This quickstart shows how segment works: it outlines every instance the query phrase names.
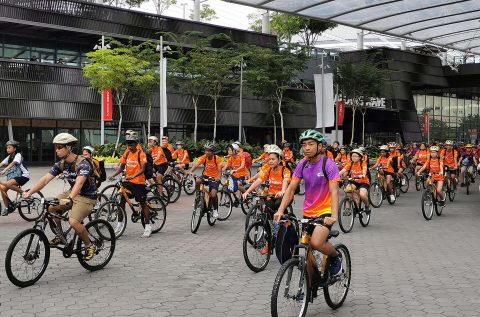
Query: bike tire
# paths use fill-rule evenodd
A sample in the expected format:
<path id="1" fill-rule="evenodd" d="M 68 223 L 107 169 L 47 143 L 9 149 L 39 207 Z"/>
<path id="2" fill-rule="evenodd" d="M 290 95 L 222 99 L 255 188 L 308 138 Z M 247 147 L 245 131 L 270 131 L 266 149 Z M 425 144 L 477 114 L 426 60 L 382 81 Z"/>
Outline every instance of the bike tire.
<path id="1" fill-rule="evenodd" d="M 257 273 L 262 271 L 265 269 L 269 262 L 271 255 L 272 245 L 270 229 L 266 227 L 262 221 L 258 221 L 253 223 L 249 226 L 245 232 L 243 240 L 243 255 L 245 262 L 250 270 Z M 264 254 L 261 253 L 265 247 L 268 247 L 268 251 Z M 260 261 L 255 261 L 257 255 Z M 249 250 L 253 251 L 249 254 Z"/>
<path id="2" fill-rule="evenodd" d="M 366 212 L 365 211 L 365 205 L 363 201 L 360 202 L 360 207 L 361 211 L 359 214 L 359 221 L 362 226 L 363 227 L 367 227 L 369 224 L 371 217 L 371 209 L 368 213 Z M 363 205 L 363 209 L 362 207 Z"/>
<path id="3" fill-rule="evenodd" d="M 169 176 L 166 176 L 163 181 L 163 185 L 167 188 L 170 194 L 169 201 L 171 203 L 175 203 L 180 197 L 182 187 L 178 181 Z"/>
<path id="4" fill-rule="evenodd" d="M 259 217 L 262 213 L 261 205 L 259 204 L 254 204 L 250 209 L 245 219 L 245 231 L 247 230 L 250 225 L 251 224 L 261 219 Z"/>
<path id="5" fill-rule="evenodd" d="M 303 301 L 298 313 L 292 312 L 291 316 L 295 316 L 304 317 L 307 312 L 311 289 L 308 286 L 309 279 L 307 269 L 300 269 L 300 260 L 297 256 L 283 263 L 277 274 L 273 286 L 271 297 L 271 317 L 278 317 L 280 313 L 284 313 L 284 307 L 278 308 L 279 296 L 289 298 L 293 301 L 298 302 L 298 298 L 303 296 Z M 294 281 L 294 283 L 291 287 L 288 280 L 292 280 L 293 273 L 299 271 L 299 275 L 298 282 Z M 283 278 L 287 278 L 288 287 L 282 285 Z M 285 294 L 286 291 L 297 291 L 296 294 Z M 291 308 L 294 305 L 290 305 Z"/>
<path id="6" fill-rule="evenodd" d="M 110 223 L 102 219 L 97 219 L 85 225 L 85 228 L 88 233 L 90 240 L 97 248 L 95 254 L 91 260 L 87 261 L 83 258 L 83 252 L 80 251 L 84 248 L 82 239 L 77 236 L 77 257 L 80 264 L 86 269 L 90 271 L 96 271 L 105 267 L 110 261 L 114 254 L 116 243 L 116 239 L 114 231 Z M 100 252 L 105 251 L 105 255 L 100 256 Z"/>
<path id="7" fill-rule="evenodd" d="M 381 187 L 378 183 L 379 182 L 373 182 L 368 191 L 370 205 L 375 208 L 379 208 L 382 205 L 383 201 L 383 190 Z"/>
<path id="8" fill-rule="evenodd" d="M 400 180 L 400 191 L 403 193 L 407 193 L 409 189 L 409 181 L 408 176 L 407 178 L 404 174 L 405 184 L 402 184 L 401 181 L 403 180 Z"/>
<path id="9" fill-rule="evenodd" d="M 151 197 L 147 199 L 147 204 L 150 211 L 150 222 L 152 229 L 152 234 L 157 233 L 162 229 L 166 221 L 167 214 L 166 211 L 166 207 L 163 201 L 160 197 Z M 141 222 L 143 227 L 145 228 L 145 221 L 143 211 L 141 214 Z"/>
<path id="10" fill-rule="evenodd" d="M 195 234 L 198 231 L 204 211 L 204 200 L 201 196 L 200 198 L 197 197 L 195 201 L 194 208 L 193 213 L 192 211 L 191 226 L 191 232 Z"/>
<path id="11" fill-rule="evenodd" d="M 470 195 L 470 177 L 468 176 L 467 175 L 468 172 L 465 172 L 466 177 L 465 175 L 466 181 L 465 179 L 466 190 L 466 194 L 469 195 Z"/>
<path id="12" fill-rule="evenodd" d="M 331 309 L 336 309 L 342 306 L 348 294 L 351 278 L 351 259 L 348 248 L 342 244 L 337 244 L 335 247 L 337 251 L 342 254 L 342 279 L 338 281 L 331 285 L 327 285 L 323 286 L 324 297 L 327 304 Z M 339 286 L 343 289 L 341 296 L 332 296 L 333 294 L 334 287 L 336 287 Z"/>
<path id="13" fill-rule="evenodd" d="M 420 191 L 421 189 L 421 180 L 416 174 L 415 177 L 415 185 L 416 191 Z"/>
<path id="14" fill-rule="evenodd" d="M 341 229 L 344 233 L 349 233 L 352 229 L 354 224 L 355 216 L 355 209 L 354 202 L 350 197 L 346 197 L 341 200 L 340 205 L 340 214 L 338 218 L 339 225 Z"/>
<path id="15" fill-rule="evenodd" d="M 242 213 L 243 211 L 244 215 L 247 215 L 252 205 L 253 200 L 252 197 L 249 197 L 245 200 L 244 201 L 242 197 L 241 205 Z"/>
<path id="16" fill-rule="evenodd" d="M 448 185 L 448 197 L 450 202 L 453 202 L 455 198 L 456 192 L 456 188 L 451 188 L 451 186 L 452 185 Z M 450 180 L 449 184 L 452 182 Z"/>
<path id="17" fill-rule="evenodd" d="M 17 208 L 20 215 L 23 220 L 30 222 L 35 221 L 39 219 L 43 215 L 44 211 L 43 205 L 41 203 L 41 199 L 44 198 L 43 194 L 39 191 L 32 195 L 32 197 L 27 200 L 21 200 Z M 26 189 L 25 192 L 29 192 Z"/>
<path id="18" fill-rule="evenodd" d="M 227 220 L 230 216 L 232 212 L 233 208 L 233 201 L 231 195 L 225 190 L 223 190 L 219 192 L 220 196 L 218 199 L 218 218 L 216 218 L 220 221 L 224 221 Z"/>
<path id="19" fill-rule="evenodd" d="M 170 203 L 170 199 L 171 195 L 172 195 L 170 191 L 167 187 L 160 183 L 155 183 L 151 185 L 150 186 L 150 191 L 151 195 L 148 197 L 157 197 L 161 198 L 165 205 L 166 207 Z M 159 194 L 158 189 L 160 186 L 162 190 L 162 195 Z"/>
<path id="20" fill-rule="evenodd" d="M 394 188 L 394 192 L 393 194 L 395 197 L 395 199 L 392 200 L 390 196 L 392 195 L 388 193 L 386 195 L 387 201 L 390 205 L 394 205 L 396 201 L 396 190 Z"/>
<path id="21" fill-rule="evenodd" d="M 422 195 L 421 203 L 422 213 L 425 219 L 427 220 L 431 220 L 433 215 L 434 203 L 433 196 L 431 192 L 429 191 L 425 191 Z"/>
<path id="22" fill-rule="evenodd" d="M 204 214 L 206 214 L 207 222 L 209 225 L 210 226 L 214 226 L 216 222 L 217 218 L 215 218 L 212 216 L 210 211 L 209 211 Z"/>
<path id="23" fill-rule="evenodd" d="M 183 181 L 183 186 L 184 192 L 188 195 L 193 195 L 195 192 L 195 180 L 193 177 L 187 176 L 186 176 Z"/>
<path id="24" fill-rule="evenodd" d="M 112 184 L 107 186 L 99 193 L 106 196 L 110 199 L 114 197 L 118 192 L 119 188 L 116 184 Z"/>
<path id="25" fill-rule="evenodd" d="M 115 238 L 117 239 L 122 236 L 126 229 L 127 223 L 127 215 L 125 209 L 120 206 L 115 200 L 110 200 L 98 207 L 94 216 L 94 220 L 103 220 L 108 222 L 112 227 L 117 228 L 119 220 L 123 219 L 123 225 L 119 231 L 115 233 Z"/>
<path id="26" fill-rule="evenodd" d="M 31 228 L 21 232 L 13 239 L 8 248 L 5 259 L 5 268 L 7 276 L 11 283 L 19 287 L 26 287 L 30 286 L 34 284 L 41 278 L 45 271 L 48 265 L 50 257 L 50 249 L 49 242 L 43 231 L 36 228 Z M 28 244 L 32 245 L 35 235 L 38 239 L 38 245 L 42 244 L 44 249 L 43 255 L 44 255 L 42 266 L 36 275 L 31 278 L 27 280 L 22 280 L 13 272 L 12 267 L 12 259 L 15 249 L 17 245 L 24 237 L 30 235 L 29 242 Z M 31 252 L 34 251 L 25 252 L 30 256 L 32 256 Z M 29 266 L 34 263 L 28 263 Z M 26 263 L 28 261 L 24 259 Z M 24 251 L 22 249 L 22 254 Z M 37 260 L 33 261 L 36 262 Z"/>
<path id="27" fill-rule="evenodd" d="M 444 206 L 441 206 L 437 204 L 434 205 L 435 212 L 437 216 L 441 216 L 442 215 Z"/>

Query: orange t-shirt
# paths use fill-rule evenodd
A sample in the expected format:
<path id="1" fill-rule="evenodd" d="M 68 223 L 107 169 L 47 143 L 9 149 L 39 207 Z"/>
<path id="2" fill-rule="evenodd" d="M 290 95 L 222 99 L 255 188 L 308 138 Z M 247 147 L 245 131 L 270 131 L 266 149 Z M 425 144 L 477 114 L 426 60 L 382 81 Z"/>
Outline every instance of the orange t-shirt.
<path id="1" fill-rule="evenodd" d="M 369 180 L 366 174 L 367 168 L 367 163 L 365 162 L 355 162 L 357 163 L 352 162 L 348 162 L 345 167 L 344 167 L 347 172 L 350 172 L 350 177 L 354 178 L 353 181 L 358 183 L 369 184 Z M 361 174 L 362 175 L 364 176 L 360 178 Z"/>
<path id="2" fill-rule="evenodd" d="M 206 155 L 202 155 L 198 160 L 197 164 L 205 166 L 203 174 L 204 176 L 211 177 L 216 179 L 220 179 L 220 174 L 219 169 L 221 169 L 222 165 L 222 160 L 218 155 L 214 155 L 211 159 L 207 159 Z"/>
<path id="3" fill-rule="evenodd" d="M 262 153 L 258 159 L 261 160 L 267 160 L 268 156 L 268 153 Z"/>
<path id="4" fill-rule="evenodd" d="M 444 149 L 441 153 L 440 158 L 443 159 L 444 166 L 454 169 L 456 165 L 456 163 L 458 160 L 458 151 L 454 150 L 455 149 L 450 150 Z"/>
<path id="5" fill-rule="evenodd" d="M 294 156 L 293 151 L 289 149 L 285 149 L 284 151 L 283 149 L 284 157 L 285 161 L 288 162 L 294 162 Z"/>
<path id="6" fill-rule="evenodd" d="M 327 150 L 326 152 L 327 154 L 327 158 L 332 159 L 330 160 L 334 160 L 334 157 L 332 152 Z"/>
<path id="7" fill-rule="evenodd" d="M 436 181 L 443 181 L 445 176 L 439 175 L 443 170 L 443 164 L 440 158 L 428 158 L 427 162 L 423 165 L 429 170 L 432 175 L 433 179 Z"/>
<path id="8" fill-rule="evenodd" d="M 336 158 L 335 161 L 337 162 L 341 162 L 341 163 L 344 168 L 349 161 L 350 163 L 350 155 L 348 154 L 343 154 L 339 153 Z"/>
<path id="9" fill-rule="evenodd" d="M 146 156 L 144 152 L 137 149 L 135 153 L 130 152 L 129 150 L 125 151 L 124 155 L 122 156 L 121 163 L 125 165 L 125 171 L 126 177 L 130 177 L 138 173 L 141 169 L 141 165 L 145 165 L 147 162 Z M 140 175 L 128 181 L 132 183 L 145 185 L 145 176 L 142 172 Z"/>
<path id="10" fill-rule="evenodd" d="M 387 158 L 383 156 L 380 156 L 377 161 L 382 167 L 383 171 L 386 172 L 390 173 L 394 173 L 394 170 L 392 164 L 392 159 L 389 157 Z"/>
<path id="11" fill-rule="evenodd" d="M 425 164 L 428 159 L 429 155 L 429 151 L 427 150 L 419 150 L 415 156 L 415 157 L 417 160 L 417 164 Z"/>
<path id="12" fill-rule="evenodd" d="M 226 164 L 227 167 L 231 167 L 235 170 L 239 168 L 242 164 L 245 165 L 245 158 L 237 155 L 236 157 L 233 156 L 229 157 L 229 158 Z M 244 177 L 248 177 L 249 175 L 248 171 L 244 166 L 243 168 L 234 173 L 233 176 L 237 178 Z"/>
<path id="13" fill-rule="evenodd" d="M 172 144 L 168 143 L 167 146 L 168 150 L 173 154 L 175 151 L 175 150 Z"/>
<path id="14" fill-rule="evenodd" d="M 150 150 L 152 157 L 154 161 L 154 165 L 158 165 L 165 164 L 167 163 L 167 159 L 161 146 L 153 146 L 155 147 L 151 147 Z"/>
<path id="15" fill-rule="evenodd" d="M 177 161 L 181 163 L 188 164 L 190 163 L 189 154 L 188 156 L 188 151 L 184 149 L 177 149 L 176 151 L 172 153 L 172 158 L 177 160 Z"/>
<path id="16" fill-rule="evenodd" d="M 263 182 L 269 181 L 269 187 L 268 194 L 276 194 L 281 191 L 284 179 L 291 179 L 291 173 L 288 168 L 281 166 L 276 167 L 278 168 L 273 169 L 269 167 L 268 169 L 262 170 L 260 177 Z"/>

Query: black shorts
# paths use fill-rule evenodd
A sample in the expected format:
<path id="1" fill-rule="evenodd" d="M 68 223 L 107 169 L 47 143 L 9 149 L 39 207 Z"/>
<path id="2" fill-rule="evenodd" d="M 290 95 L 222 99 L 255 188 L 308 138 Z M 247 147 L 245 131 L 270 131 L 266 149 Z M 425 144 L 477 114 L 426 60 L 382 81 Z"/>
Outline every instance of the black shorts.
<path id="1" fill-rule="evenodd" d="M 137 184 L 129 182 L 123 182 L 123 187 L 127 189 L 131 192 L 131 195 L 127 195 L 130 197 L 128 198 L 134 198 L 137 202 L 141 203 L 145 202 L 147 197 L 147 193 L 146 186 L 141 184 Z"/>
<path id="2" fill-rule="evenodd" d="M 19 176 L 19 177 L 12 178 L 15 180 L 18 185 L 18 186 L 22 186 L 28 182 L 29 180 L 29 178 L 23 176 Z"/>
<path id="3" fill-rule="evenodd" d="M 316 226 L 317 225 L 311 224 L 309 224 L 307 228 L 307 231 L 309 235 L 312 235 Z M 331 214 L 324 214 L 319 217 L 315 218 L 307 218 L 310 219 L 323 219 L 327 217 L 331 217 Z M 328 228 L 330 231 L 332 227 L 330 224 L 329 226 L 325 225 L 323 226 L 327 228 Z"/>
<path id="4" fill-rule="evenodd" d="M 456 175 L 457 173 L 457 169 L 449 168 L 450 167 L 445 167 L 445 170 L 447 173 Z"/>
<path id="5" fill-rule="evenodd" d="M 354 182 L 352 182 L 353 186 L 354 184 L 357 190 L 359 190 L 361 188 L 366 188 L 364 189 L 368 190 L 370 186 L 369 184 Z"/>
<path id="6" fill-rule="evenodd" d="M 205 183 L 209 188 L 209 191 L 213 190 L 217 190 L 217 192 L 220 184 L 221 183 L 214 181 L 209 181 Z"/>
<path id="7" fill-rule="evenodd" d="M 168 168 L 168 163 L 162 163 L 164 164 L 156 165 L 155 164 L 155 169 L 157 173 L 163 176 L 167 170 Z"/>

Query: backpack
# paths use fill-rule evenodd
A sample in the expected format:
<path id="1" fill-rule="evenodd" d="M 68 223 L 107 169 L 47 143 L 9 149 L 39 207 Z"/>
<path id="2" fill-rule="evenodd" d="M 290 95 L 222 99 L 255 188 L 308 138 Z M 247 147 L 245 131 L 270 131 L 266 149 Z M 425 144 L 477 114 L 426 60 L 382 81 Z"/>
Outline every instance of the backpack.
<path id="1" fill-rule="evenodd" d="M 150 151 L 147 150 L 142 148 L 143 153 L 145 153 L 147 162 L 145 166 L 144 174 L 147 180 L 153 178 L 154 170 L 154 161 Z M 141 166 L 140 157 L 140 151 L 138 151 L 138 155 L 137 159 L 139 164 L 139 166 Z"/>
<path id="2" fill-rule="evenodd" d="M 167 160 L 167 162 L 171 162 L 174 161 L 172 157 L 172 153 L 171 152 L 168 148 L 168 147 L 163 148 L 162 146 L 162 149 Z"/>
<path id="3" fill-rule="evenodd" d="M 106 173 L 104 162 L 103 160 L 101 161 L 100 161 L 96 159 L 92 159 L 92 161 L 95 165 L 96 168 L 99 172 L 100 173 L 99 178 L 97 181 L 97 188 L 99 188 L 104 181 L 106 181 L 107 176 Z"/>
<path id="4" fill-rule="evenodd" d="M 328 183 L 329 179 L 328 175 L 326 171 L 326 165 L 328 158 L 326 155 L 323 158 L 322 167 L 322 171 L 325 177 Z M 301 170 L 302 177 L 303 179 L 303 173 L 304 169 L 308 163 L 308 162 L 306 159 L 303 163 Z M 300 186 L 297 186 L 295 193 L 295 194 L 299 194 L 300 190 Z"/>
<path id="5" fill-rule="evenodd" d="M 251 154 L 247 152 L 244 151 L 237 154 L 238 156 L 246 158 L 245 159 L 245 168 L 249 169 L 253 166 Z"/>
<path id="6" fill-rule="evenodd" d="M 275 248 L 276 257 L 281 264 L 292 258 L 296 251 L 295 247 L 298 243 L 299 238 L 298 233 L 293 223 L 290 223 L 287 227 L 286 224 L 280 224 L 279 230 L 278 230 Z"/>
<path id="7" fill-rule="evenodd" d="M 88 176 L 93 178 L 94 179 L 96 184 L 101 184 L 103 177 L 105 181 L 106 179 L 106 174 L 104 166 L 103 169 L 104 176 L 102 176 L 102 172 L 101 170 L 100 163 L 96 164 L 93 159 L 84 157 L 83 155 L 77 155 L 75 162 L 75 173 L 78 173 L 79 166 L 82 161 L 86 160 L 90 166 L 92 170 L 92 176 Z M 62 159 L 59 164 L 59 169 L 63 172 L 65 168 L 65 161 L 66 160 Z"/>

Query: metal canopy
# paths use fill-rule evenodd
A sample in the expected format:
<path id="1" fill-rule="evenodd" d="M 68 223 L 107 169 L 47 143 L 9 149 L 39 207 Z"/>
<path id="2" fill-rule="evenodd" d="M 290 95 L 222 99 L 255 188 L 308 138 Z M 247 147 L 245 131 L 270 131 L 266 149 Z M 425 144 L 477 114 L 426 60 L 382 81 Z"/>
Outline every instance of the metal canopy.
<path id="1" fill-rule="evenodd" d="M 224 0 L 227 1 L 264 9 L 290 13 L 321 20 L 329 20 L 344 25 L 436 45 L 448 48 L 480 54 L 480 0 Z"/>

